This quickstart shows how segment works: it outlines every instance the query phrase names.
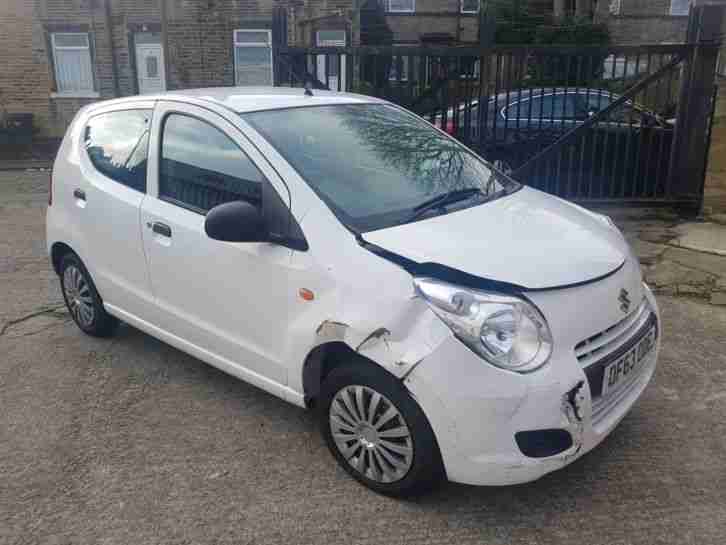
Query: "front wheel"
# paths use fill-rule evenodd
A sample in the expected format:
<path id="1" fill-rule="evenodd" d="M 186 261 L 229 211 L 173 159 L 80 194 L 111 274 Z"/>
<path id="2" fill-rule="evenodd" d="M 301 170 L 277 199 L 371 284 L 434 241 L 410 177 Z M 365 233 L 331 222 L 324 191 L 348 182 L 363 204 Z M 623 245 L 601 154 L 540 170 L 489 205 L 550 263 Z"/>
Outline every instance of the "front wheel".
<path id="1" fill-rule="evenodd" d="M 357 480 L 379 493 L 394 496 L 408 496 L 428 492 L 444 478 L 443 466 L 435 436 L 422 410 L 400 382 L 383 370 L 365 361 L 357 361 L 333 370 L 323 383 L 319 407 L 321 431 L 330 450 L 340 465 Z"/>

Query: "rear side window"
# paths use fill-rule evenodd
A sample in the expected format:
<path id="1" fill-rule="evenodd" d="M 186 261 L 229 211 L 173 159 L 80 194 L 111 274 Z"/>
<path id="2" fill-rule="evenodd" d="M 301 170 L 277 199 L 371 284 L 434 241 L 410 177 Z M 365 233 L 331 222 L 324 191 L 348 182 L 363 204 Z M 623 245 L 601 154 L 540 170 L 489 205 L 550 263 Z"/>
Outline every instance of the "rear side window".
<path id="1" fill-rule="evenodd" d="M 264 177 L 248 157 L 230 138 L 217 128 L 196 118 L 179 114 L 172 114 L 166 118 L 162 135 L 162 147 L 159 182 L 159 198 L 166 200 L 204 214 L 215 206 L 229 201 L 243 200 L 259 207 L 261 203 L 262 184 Z"/>
<path id="2" fill-rule="evenodd" d="M 90 119 L 85 130 L 85 146 L 91 162 L 96 170 L 115 181 L 138 191 L 146 192 L 146 174 L 149 130 L 152 110 L 124 110 L 98 115 Z"/>

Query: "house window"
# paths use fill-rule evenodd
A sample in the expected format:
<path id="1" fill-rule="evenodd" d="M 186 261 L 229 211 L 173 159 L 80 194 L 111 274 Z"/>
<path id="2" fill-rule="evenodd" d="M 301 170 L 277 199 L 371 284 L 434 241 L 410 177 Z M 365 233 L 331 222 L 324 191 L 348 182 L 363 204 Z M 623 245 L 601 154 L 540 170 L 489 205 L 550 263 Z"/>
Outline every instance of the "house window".
<path id="1" fill-rule="evenodd" d="M 671 0 L 670 7 L 670 15 L 675 16 L 685 16 L 689 15 L 690 0 Z"/>
<path id="2" fill-rule="evenodd" d="M 461 0 L 461 13 L 478 13 L 480 4 L 479 0 Z"/>
<path id="3" fill-rule="evenodd" d="M 53 33 L 51 37 L 53 58 L 55 71 L 57 91 L 61 94 L 94 93 L 94 86 L 93 69 L 91 59 L 89 37 L 88 33 Z"/>
<path id="4" fill-rule="evenodd" d="M 388 5 L 387 6 L 389 12 L 406 12 L 411 13 L 415 12 L 415 0 L 387 0 Z"/>
<path id="5" fill-rule="evenodd" d="M 235 84 L 239 86 L 248 86 L 252 85 L 269 86 L 273 85 L 273 70 L 271 36 L 271 30 L 235 30 L 234 38 Z"/>

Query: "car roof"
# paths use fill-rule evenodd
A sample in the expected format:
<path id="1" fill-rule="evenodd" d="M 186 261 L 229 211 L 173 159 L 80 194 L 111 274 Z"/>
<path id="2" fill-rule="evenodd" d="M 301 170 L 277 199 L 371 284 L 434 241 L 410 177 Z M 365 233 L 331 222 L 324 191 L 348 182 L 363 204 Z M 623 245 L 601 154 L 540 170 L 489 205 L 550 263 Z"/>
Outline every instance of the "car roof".
<path id="1" fill-rule="evenodd" d="M 344 104 L 386 103 L 385 101 L 371 97 L 349 93 L 342 93 L 320 90 L 312 90 L 312 96 L 306 96 L 304 88 L 258 87 L 215 87 L 169 91 L 167 93 L 129 97 L 104 102 L 103 104 L 121 103 L 129 101 L 148 100 L 174 100 L 186 102 L 208 102 L 217 104 L 239 113 L 290 108 Z"/>

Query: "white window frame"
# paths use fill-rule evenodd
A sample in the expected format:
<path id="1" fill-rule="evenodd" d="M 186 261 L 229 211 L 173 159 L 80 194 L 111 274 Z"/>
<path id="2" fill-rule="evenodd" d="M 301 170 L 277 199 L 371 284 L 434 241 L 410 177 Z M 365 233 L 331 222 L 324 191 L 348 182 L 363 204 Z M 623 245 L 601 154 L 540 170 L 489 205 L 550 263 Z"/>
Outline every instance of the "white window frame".
<path id="1" fill-rule="evenodd" d="M 678 4 L 680 7 L 680 2 L 677 0 L 670 0 L 670 5 L 669 14 L 672 16 L 688 16 L 690 10 L 691 0 L 687 0 L 687 8 L 685 13 L 678 10 L 674 10 L 674 4 Z"/>
<path id="2" fill-rule="evenodd" d="M 97 98 L 100 96 L 96 89 L 93 59 L 91 52 L 90 35 L 86 32 L 54 32 L 50 34 L 54 73 L 57 91 L 50 94 L 52 98 Z M 59 71 L 59 66 L 58 51 L 86 51 L 88 55 L 88 59 L 91 72 L 91 87 L 87 89 L 64 90 L 60 88 L 61 84 L 61 79 Z M 59 36 L 80 36 L 84 36 L 86 42 L 86 46 L 65 46 L 57 44 L 56 39 Z"/>
<path id="3" fill-rule="evenodd" d="M 465 0 L 461 0 L 460 3 L 460 12 L 463 14 L 475 14 L 479 13 L 480 6 L 480 2 L 477 3 L 477 6 L 475 10 L 469 10 L 465 9 Z"/>
<path id="4" fill-rule="evenodd" d="M 235 86 L 239 85 L 237 78 L 237 68 L 236 51 L 237 47 L 262 47 L 269 48 L 270 52 L 270 77 L 271 85 L 274 85 L 274 63 L 272 47 L 272 31 L 269 29 L 235 29 L 233 32 L 233 51 L 234 73 L 234 80 Z M 237 42 L 237 33 L 266 33 L 267 37 L 267 42 Z"/>
<path id="5" fill-rule="evenodd" d="M 392 0 L 387 0 L 386 5 L 388 13 L 415 13 L 416 9 L 416 0 L 410 0 L 412 5 L 411 9 L 392 9 L 391 4 Z"/>

